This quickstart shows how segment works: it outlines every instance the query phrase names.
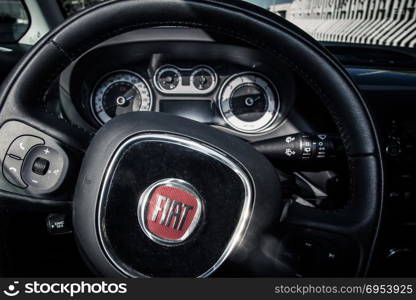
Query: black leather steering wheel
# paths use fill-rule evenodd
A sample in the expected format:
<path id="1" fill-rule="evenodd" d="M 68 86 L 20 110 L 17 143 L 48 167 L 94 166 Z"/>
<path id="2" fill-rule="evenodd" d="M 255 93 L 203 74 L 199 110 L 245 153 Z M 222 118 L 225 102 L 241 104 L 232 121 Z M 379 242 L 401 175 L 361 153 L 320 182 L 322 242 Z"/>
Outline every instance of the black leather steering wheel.
<path id="1" fill-rule="evenodd" d="M 269 162 L 246 143 L 210 127 L 182 118 L 155 113 L 132 113 L 115 119 L 104 126 L 93 139 L 88 133 L 47 112 L 41 102 L 42 96 L 54 78 L 67 66 L 87 51 L 108 38 L 136 29 L 163 26 L 183 26 L 212 31 L 241 41 L 266 52 L 282 62 L 305 81 L 318 95 L 330 113 L 339 131 L 347 155 L 350 174 L 350 201 L 345 208 L 334 211 L 326 211 L 293 204 L 288 209 L 285 222 L 346 237 L 358 245 L 359 258 L 356 275 L 365 275 L 377 235 L 383 196 L 383 176 L 380 151 L 373 123 L 359 92 L 343 69 L 324 48 L 303 32 L 280 17 L 249 4 L 238 1 L 127 0 L 105 3 L 87 10 L 69 19 L 41 40 L 15 68 L 1 88 L 0 140 L 6 144 L 15 125 L 26 134 L 39 136 L 58 151 L 65 150 L 69 157 L 69 166 L 75 158 L 70 154 L 86 152 L 79 175 L 73 202 L 73 219 L 75 232 L 80 250 L 88 263 L 100 276 L 207 276 L 229 264 L 245 264 L 258 249 L 259 238 L 280 218 L 281 208 L 279 180 Z M 5 195 L 15 201 L 29 201 L 35 204 L 56 203 L 32 192 L 22 196 L 12 192 Z M 172 223 L 177 232 L 158 226 Z M 157 161 L 144 153 L 159 154 Z"/>

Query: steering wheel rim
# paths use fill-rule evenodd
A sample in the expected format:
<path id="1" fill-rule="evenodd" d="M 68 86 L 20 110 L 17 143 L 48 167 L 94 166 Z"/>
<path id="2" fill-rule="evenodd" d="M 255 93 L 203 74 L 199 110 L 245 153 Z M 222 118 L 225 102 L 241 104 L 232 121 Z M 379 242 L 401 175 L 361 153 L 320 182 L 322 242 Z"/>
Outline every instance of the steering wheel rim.
<path id="1" fill-rule="evenodd" d="M 60 120 L 40 109 L 37 101 L 52 80 L 68 65 L 84 53 L 101 42 L 118 34 L 135 29 L 159 26 L 183 26 L 200 28 L 231 36 L 257 48 L 260 48 L 282 61 L 304 80 L 318 95 L 331 114 L 338 129 L 348 157 L 351 176 L 349 205 L 341 210 L 335 211 L 314 210 L 306 207 L 295 205 L 291 206 L 287 214 L 287 222 L 349 236 L 359 244 L 361 254 L 357 275 L 365 275 L 376 238 L 382 208 L 383 176 L 380 149 L 372 119 L 358 90 L 343 69 L 322 46 L 296 27 L 279 17 L 249 4 L 236 1 L 215 1 L 143 0 L 105 3 L 87 10 L 69 19 L 56 29 L 43 38 L 15 68 L 4 82 L 0 91 L 0 125 L 12 119 L 31 124 L 54 138 L 79 150 L 86 149 L 91 136 L 81 129 Z"/>

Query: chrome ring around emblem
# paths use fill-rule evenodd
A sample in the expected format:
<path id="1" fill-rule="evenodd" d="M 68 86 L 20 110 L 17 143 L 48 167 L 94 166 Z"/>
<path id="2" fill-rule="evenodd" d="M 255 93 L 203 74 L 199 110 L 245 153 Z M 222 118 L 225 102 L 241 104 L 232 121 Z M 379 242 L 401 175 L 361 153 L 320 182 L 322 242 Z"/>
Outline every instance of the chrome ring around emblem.
<path id="1" fill-rule="evenodd" d="M 251 214 L 255 201 L 254 193 L 250 177 L 238 162 L 210 146 L 197 141 L 192 140 L 188 138 L 172 134 L 160 133 L 144 133 L 132 137 L 122 143 L 117 150 L 109 164 L 103 180 L 98 203 L 98 210 L 97 221 L 99 240 L 103 250 L 108 259 L 126 276 L 135 277 L 149 277 L 148 275 L 130 269 L 125 266 L 116 255 L 113 254 L 111 248 L 107 247 L 105 241 L 103 231 L 102 221 L 105 217 L 105 211 L 102 210 L 105 206 L 105 196 L 111 176 L 117 161 L 124 149 L 133 143 L 139 143 L 149 141 L 155 141 L 173 144 L 188 148 L 197 151 L 213 158 L 221 162 L 235 172 L 239 177 L 244 186 L 245 193 L 244 198 L 244 202 L 240 218 L 233 234 L 228 244 L 221 255 L 213 266 L 196 277 L 206 277 L 213 273 L 225 260 L 242 239 L 245 234 L 249 222 L 251 218 Z"/>
<path id="2" fill-rule="evenodd" d="M 141 196 L 138 204 L 137 213 L 139 224 L 144 233 L 153 241 L 164 246 L 175 246 L 181 244 L 186 241 L 198 226 L 204 207 L 202 199 L 197 190 L 189 183 L 183 180 L 174 178 L 169 178 L 155 182 L 146 189 Z"/>

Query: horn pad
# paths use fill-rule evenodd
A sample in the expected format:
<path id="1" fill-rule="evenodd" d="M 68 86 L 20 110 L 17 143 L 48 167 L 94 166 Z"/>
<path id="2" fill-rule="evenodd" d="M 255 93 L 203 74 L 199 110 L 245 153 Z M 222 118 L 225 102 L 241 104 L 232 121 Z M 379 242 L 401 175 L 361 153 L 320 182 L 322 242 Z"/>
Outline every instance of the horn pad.
<path id="1" fill-rule="evenodd" d="M 137 112 L 125 115 L 106 124 L 93 139 L 84 160 L 74 200 L 74 226 L 78 240 L 88 260 L 100 275 L 122 275 L 132 277 L 206 277 L 212 273 L 249 238 L 260 234 L 280 211 L 280 193 L 279 182 L 273 168 L 265 158 L 244 142 L 210 127 L 187 119 L 156 113 Z"/>

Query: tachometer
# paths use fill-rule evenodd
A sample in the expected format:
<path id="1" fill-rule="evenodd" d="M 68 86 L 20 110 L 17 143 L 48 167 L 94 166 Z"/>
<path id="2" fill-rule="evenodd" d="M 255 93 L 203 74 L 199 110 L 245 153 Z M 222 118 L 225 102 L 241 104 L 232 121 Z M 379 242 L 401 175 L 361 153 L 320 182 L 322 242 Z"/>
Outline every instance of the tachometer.
<path id="1" fill-rule="evenodd" d="M 259 74 L 253 73 L 238 74 L 230 78 L 223 86 L 219 95 L 219 109 L 225 121 L 233 128 L 240 131 L 250 133 L 257 133 L 268 129 L 276 119 L 279 111 L 279 101 L 277 91 L 271 82 Z"/>
<path id="2" fill-rule="evenodd" d="M 139 75 L 129 71 L 117 71 L 106 75 L 97 85 L 91 97 L 91 106 L 93 114 L 97 121 L 102 124 L 106 123 L 114 117 L 128 112 L 137 111 L 149 111 L 152 106 L 152 96 L 148 83 Z"/>

